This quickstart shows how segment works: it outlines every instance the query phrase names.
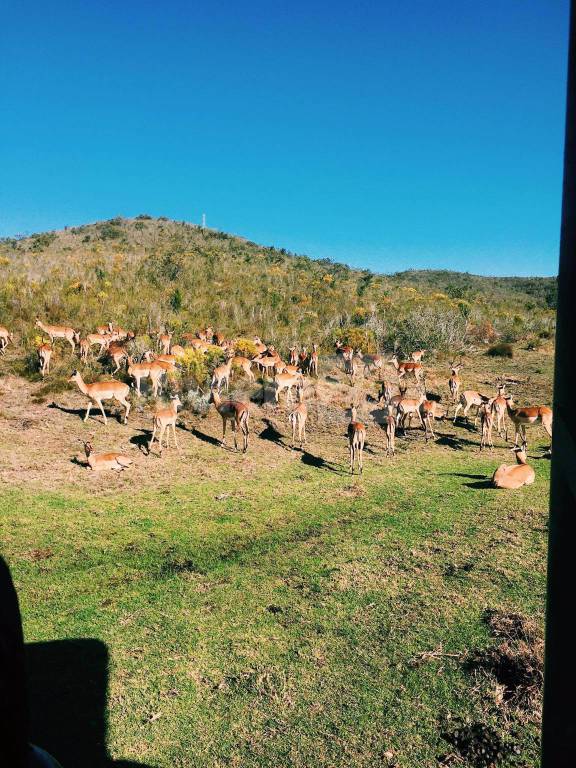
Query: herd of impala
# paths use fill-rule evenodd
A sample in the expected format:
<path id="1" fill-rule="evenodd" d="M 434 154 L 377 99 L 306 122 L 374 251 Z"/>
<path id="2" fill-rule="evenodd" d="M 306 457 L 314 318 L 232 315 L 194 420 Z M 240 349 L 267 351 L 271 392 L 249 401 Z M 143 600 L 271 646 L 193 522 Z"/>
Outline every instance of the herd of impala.
<path id="1" fill-rule="evenodd" d="M 209 400 L 222 418 L 223 430 L 221 445 L 225 445 L 227 423 L 231 426 L 236 450 L 238 432 L 242 437 L 242 451 L 248 450 L 250 403 L 238 400 L 221 398 L 221 392 L 228 389 L 233 372 L 241 371 L 252 384 L 255 380 L 255 370 L 272 381 L 275 402 L 279 403 L 281 394 L 286 391 L 286 404 L 292 406 L 287 418 L 292 431 L 292 448 L 298 441 L 302 449 L 306 441 L 307 406 L 304 400 L 304 376 L 318 377 L 319 354 L 317 345 L 299 350 L 294 346 L 288 349 L 288 363 L 284 362 L 274 346 L 264 344 L 258 336 L 254 338 L 255 355 L 250 358 L 236 352 L 234 343 L 209 327 L 195 333 L 182 333 L 181 340 L 184 345 L 172 343 L 173 333 L 166 331 L 157 333 L 157 351 L 147 350 L 137 362 L 129 353 L 129 344 L 135 337 L 134 333 L 108 322 L 83 338 L 72 327 L 47 324 L 37 318 L 35 324 L 51 341 L 39 343 L 37 349 L 39 370 L 42 376 L 48 375 L 56 339 L 69 342 L 73 353 L 78 348 L 81 362 L 87 362 L 94 346 L 98 348 L 98 355 L 106 355 L 112 363 L 114 375 L 124 365 L 137 395 L 141 395 L 141 380 L 149 380 L 153 397 L 159 396 L 166 375 L 177 370 L 179 359 L 186 354 L 186 347 L 206 352 L 215 345 L 222 349 L 226 361 L 215 367 L 211 375 Z M 496 395 L 488 396 L 474 390 L 461 388 L 462 363 L 452 362 L 448 379 L 449 407 L 427 397 L 424 364 L 425 348 L 413 351 L 409 360 L 401 360 L 396 353 L 390 359 L 378 354 L 367 354 L 337 341 L 334 350 L 342 360 L 344 372 L 353 386 L 359 374 L 378 373 L 380 385 L 379 402 L 388 456 L 394 456 L 396 432 L 417 417 L 427 439 L 436 439 L 434 424 L 436 418 L 448 418 L 451 404 L 455 424 L 460 412 L 467 422 L 470 408 L 476 408 L 474 426 L 480 421 L 481 438 L 480 449 L 493 448 L 492 432 L 494 428 L 504 440 L 508 440 L 507 418 L 515 426 L 514 449 L 517 464 L 503 464 L 494 473 L 493 482 L 497 487 L 514 488 L 534 482 L 534 471 L 526 462 L 526 425 L 539 423 L 552 437 L 552 410 L 545 406 L 517 407 L 506 391 L 504 381 L 498 381 Z M 87 383 L 76 369 L 69 378 L 89 400 L 84 420 L 88 420 L 92 408 L 98 408 L 107 424 L 103 401 L 115 400 L 125 408 L 123 420 L 126 424 L 130 410 L 130 385 L 116 379 Z M 156 438 L 162 454 L 164 435 L 168 448 L 170 431 L 177 449 L 176 425 L 179 396 L 174 395 L 168 406 L 155 411 L 148 454 Z M 358 403 L 351 403 L 351 417 L 347 430 L 351 471 L 362 473 L 366 427 L 357 417 Z M 88 466 L 92 469 L 124 469 L 133 462 L 119 453 L 94 454 L 90 443 L 84 443 Z M 399 394 L 393 394 L 392 386 L 384 378 L 385 365 L 392 365 L 397 375 Z M 0 354 L 14 341 L 14 335 L 6 327 L 0 326 Z M 419 397 L 407 397 L 407 380 L 413 377 Z M 297 392 L 297 404 L 293 403 L 292 390 Z"/>

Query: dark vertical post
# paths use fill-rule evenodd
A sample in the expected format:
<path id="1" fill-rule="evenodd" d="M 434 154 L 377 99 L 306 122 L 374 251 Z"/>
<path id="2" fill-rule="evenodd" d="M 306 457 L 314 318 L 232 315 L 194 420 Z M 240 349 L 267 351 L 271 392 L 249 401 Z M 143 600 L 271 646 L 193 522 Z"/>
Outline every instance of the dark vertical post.
<path id="1" fill-rule="evenodd" d="M 554 426 L 549 533 L 548 571 L 542 762 L 542 768 L 574 768 L 576 764 L 576 635 L 573 628 L 576 615 L 576 407 L 574 403 L 576 383 L 575 345 L 576 337 L 576 35 L 575 8 L 571 13 L 563 196 L 557 319 L 554 397 Z"/>

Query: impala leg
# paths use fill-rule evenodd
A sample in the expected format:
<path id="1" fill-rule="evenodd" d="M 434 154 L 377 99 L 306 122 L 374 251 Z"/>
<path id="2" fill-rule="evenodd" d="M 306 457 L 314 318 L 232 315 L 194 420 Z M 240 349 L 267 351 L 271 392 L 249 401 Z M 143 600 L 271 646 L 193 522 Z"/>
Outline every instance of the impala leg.
<path id="1" fill-rule="evenodd" d="M 232 419 L 231 426 L 233 433 L 234 445 L 234 449 L 237 450 L 237 434 L 236 421 Z"/>
<path id="2" fill-rule="evenodd" d="M 103 405 L 101 400 L 97 401 L 96 401 L 100 409 L 103 416 L 104 422 L 106 424 L 107 424 L 107 420 L 106 415 L 104 410 Z"/>
<path id="3" fill-rule="evenodd" d="M 223 448 L 225 445 L 226 433 L 227 419 L 225 418 L 223 418 L 223 433 L 221 445 Z"/>
<path id="4" fill-rule="evenodd" d="M 172 425 L 173 434 L 175 446 L 176 447 L 178 451 L 179 449 L 179 447 L 176 434 L 176 425 L 174 422 Z"/>
<path id="5" fill-rule="evenodd" d="M 87 408 L 85 416 L 83 421 L 85 422 L 88 420 L 90 413 L 92 405 L 92 402 L 90 402 Z"/>
<path id="6" fill-rule="evenodd" d="M 456 419 L 458 414 L 462 407 L 462 403 L 458 403 L 455 408 L 453 422 L 456 423 Z"/>

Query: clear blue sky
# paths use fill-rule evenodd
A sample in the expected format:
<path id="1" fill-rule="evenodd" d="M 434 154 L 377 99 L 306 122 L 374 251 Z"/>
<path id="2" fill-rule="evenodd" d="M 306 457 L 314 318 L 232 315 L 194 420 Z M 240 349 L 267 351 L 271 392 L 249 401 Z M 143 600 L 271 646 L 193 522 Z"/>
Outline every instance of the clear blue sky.
<path id="1" fill-rule="evenodd" d="M 294 0 L 182 2 L 88 0 L 40 2 L 6 0 L 0 31 L 0 236 L 53 229 L 120 215 L 147 213 L 198 222 L 205 211 L 208 225 L 264 243 L 384 271 L 415 267 L 453 268 L 488 274 L 555 274 L 557 267 L 560 213 L 568 14 L 568 0 L 376 0 L 369 2 Z"/>

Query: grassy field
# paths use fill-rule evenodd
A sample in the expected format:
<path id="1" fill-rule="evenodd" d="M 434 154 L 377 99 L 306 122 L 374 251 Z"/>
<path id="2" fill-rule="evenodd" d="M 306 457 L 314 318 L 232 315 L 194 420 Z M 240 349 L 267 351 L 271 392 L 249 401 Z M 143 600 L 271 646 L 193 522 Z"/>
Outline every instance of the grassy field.
<path id="1" fill-rule="evenodd" d="M 41 397 L 41 386 L 8 373 L 18 352 L 8 352 L 0 382 L 0 535 L 19 592 L 33 680 L 34 736 L 69 768 L 92 766 L 334 766 L 384 766 L 491 765 L 536 766 L 539 728 L 534 706 L 515 706 L 505 680 L 477 661 L 499 642 L 486 619 L 487 609 L 522 615 L 539 638 L 542 633 L 549 468 L 542 431 L 531 429 L 530 455 L 537 482 L 518 492 L 495 491 L 486 481 L 497 465 L 512 456 L 499 438 L 494 452 L 478 452 L 479 433 L 470 425 L 439 422 L 437 442 L 425 444 L 420 429 L 398 438 L 398 456 L 387 460 L 374 403 L 375 383 L 366 380 L 354 392 L 368 398 L 360 413 L 369 426 L 365 476 L 352 478 L 348 471 L 344 408 L 352 394 L 335 361 L 322 361 L 320 381 L 306 386 L 311 412 L 307 450 L 289 451 L 285 405 L 253 404 L 251 446 L 247 456 L 219 448 L 220 420 L 213 410 L 204 418 L 185 411 L 180 417 L 180 450 L 146 457 L 142 447 L 150 428 L 150 403 L 142 399 L 127 427 L 112 419 L 106 429 L 97 418 L 83 425 L 85 399 L 73 389 Z M 519 402 L 550 402 L 552 353 L 518 351 L 514 362 L 480 357 L 467 361 L 465 384 L 491 392 L 496 374 L 515 374 L 514 392 Z M 97 449 L 123 449 L 135 459 L 128 472 L 93 474 L 79 464 L 80 438 L 91 434 Z M 446 397 L 446 363 L 428 364 L 428 388 Z"/>

